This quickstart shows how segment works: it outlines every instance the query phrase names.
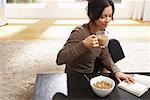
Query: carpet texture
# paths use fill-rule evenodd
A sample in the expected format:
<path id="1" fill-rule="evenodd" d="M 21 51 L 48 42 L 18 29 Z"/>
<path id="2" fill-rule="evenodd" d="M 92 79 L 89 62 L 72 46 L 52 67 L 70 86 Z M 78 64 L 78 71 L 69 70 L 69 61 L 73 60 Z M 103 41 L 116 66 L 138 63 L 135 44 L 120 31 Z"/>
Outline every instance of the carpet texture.
<path id="1" fill-rule="evenodd" d="M 62 73 L 64 70 L 64 65 L 60 66 L 57 66 L 55 60 L 56 60 L 56 56 L 58 52 L 62 47 L 65 41 L 65 40 L 56 41 L 54 40 L 9 40 L 5 41 L 0 41 L 0 73 L 1 77 L 0 78 L 0 100 L 32 100 L 32 96 L 37 73 L 53 73 L 57 72 L 58 73 Z M 122 41 L 121 44 L 125 53 L 126 57 L 126 58 L 118 62 L 117 63 L 117 64 L 121 70 L 122 71 L 128 72 L 137 71 L 142 71 L 142 72 L 146 71 L 150 72 L 150 66 L 149 68 L 150 62 L 150 49 L 149 42 Z"/>
<path id="2" fill-rule="evenodd" d="M 62 46 L 62 41 L 57 42 L 59 41 L 43 40 L 32 40 L 27 41 L 21 40 L 15 41 L 0 41 L 0 75 L 3 77 L 0 77 L 0 100 L 31 100 L 32 95 L 34 87 L 35 80 L 38 73 L 48 73 L 63 72 L 64 68 L 64 66 L 57 66 L 55 62 L 56 56 L 57 53 L 60 48 L 59 49 L 59 44 L 61 44 L 60 47 Z"/>

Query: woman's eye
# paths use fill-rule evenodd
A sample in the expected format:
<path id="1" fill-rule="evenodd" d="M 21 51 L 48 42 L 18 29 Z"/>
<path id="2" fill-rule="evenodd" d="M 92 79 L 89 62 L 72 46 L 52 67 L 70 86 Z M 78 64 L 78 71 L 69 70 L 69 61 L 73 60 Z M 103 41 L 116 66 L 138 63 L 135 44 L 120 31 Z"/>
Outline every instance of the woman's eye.
<path id="1" fill-rule="evenodd" d="M 113 15 L 109 15 L 110 19 L 112 16 Z"/>
<path id="2" fill-rule="evenodd" d="M 107 18 L 107 15 L 103 15 L 99 18 L 103 18 L 101 19 L 106 18 Z M 112 18 L 112 15 L 108 15 L 109 18 Z"/>
<path id="3" fill-rule="evenodd" d="M 101 18 L 106 18 L 108 16 L 101 16 Z"/>

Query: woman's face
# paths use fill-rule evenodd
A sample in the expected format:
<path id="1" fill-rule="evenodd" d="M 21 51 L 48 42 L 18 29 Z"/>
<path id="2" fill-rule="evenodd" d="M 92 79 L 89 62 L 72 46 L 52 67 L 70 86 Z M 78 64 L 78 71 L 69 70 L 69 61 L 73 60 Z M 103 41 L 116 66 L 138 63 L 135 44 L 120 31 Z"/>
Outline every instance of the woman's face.
<path id="1" fill-rule="evenodd" d="M 113 7 L 109 6 L 107 7 L 103 10 L 102 14 L 99 19 L 95 21 L 95 23 L 98 28 L 98 29 L 102 30 L 106 28 L 108 24 L 112 19 L 112 12 L 113 14 L 112 8 Z"/>

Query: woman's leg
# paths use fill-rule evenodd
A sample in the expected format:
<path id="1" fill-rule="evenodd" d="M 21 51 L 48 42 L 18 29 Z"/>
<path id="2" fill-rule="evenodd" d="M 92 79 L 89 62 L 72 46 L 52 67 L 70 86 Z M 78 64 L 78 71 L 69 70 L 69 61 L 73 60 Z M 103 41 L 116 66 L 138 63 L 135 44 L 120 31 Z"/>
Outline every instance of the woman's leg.
<path id="1" fill-rule="evenodd" d="M 124 58 L 125 56 L 121 46 L 118 40 L 114 39 L 110 39 L 109 42 L 108 46 L 109 50 L 109 52 L 111 55 L 113 62 L 115 63 L 120 60 Z"/>
<path id="2" fill-rule="evenodd" d="M 110 39 L 109 42 L 108 46 L 109 52 L 111 56 L 114 63 L 115 63 L 120 60 L 124 58 L 125 56 L 121 46 L 118 40 L 114 39 Z M 94 66 L 94 71 L 92 72 L 96 73 L 100 72 L 101 73 L 107 73 L 108 72 L 106 68 L 104 68 L 104 66 L 101 62 L 99 58 L 98 57 L 95 61 Z"/>

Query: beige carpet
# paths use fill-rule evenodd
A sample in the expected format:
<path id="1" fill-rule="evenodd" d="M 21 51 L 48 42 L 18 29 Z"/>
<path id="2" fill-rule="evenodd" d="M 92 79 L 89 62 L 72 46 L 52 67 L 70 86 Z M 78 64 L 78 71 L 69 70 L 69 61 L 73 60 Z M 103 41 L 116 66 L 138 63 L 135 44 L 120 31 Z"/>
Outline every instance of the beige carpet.
<path id="1" fill-rule="evenodd" d="M 63 45 L 63 43 L 66 41 L 62 40 L 57 41 L 51 40 L 8 40 L 4 41 L 0 41 L 0 76 L 1 74 L 0 81 L 0 100 L 31 100 L 34 88 L 35 81 L 37 73 L 55 73 L 55 72 L 59 73 L 63 72 L 64 68 L 64 66 L 57 66 L 55 62 L 56 57 L 57 53 Z M 117 64 L 121 70 L 126 72 L 129 71 L 146 71 L 150 72 L 150 66 L 149 68 L 150 62 L 150 56 L 149 51 L 150 49 L 149 42 L 144 42 L 126 41 L 122 41 L 121 43 L 123 47 L 124 51 L 126 55 L 126 58 L 121 61 L 120 60 Z"/>
<path id="2" fill-rule="evenodd" d="M 58 67 L 55 62 L 57 52 L 58 52 L 60 46 L 57 46 L 62 43 L 62 41 L 56 42 L 58 41 L 44 40 L 32 40 L 28 41 L 20 40 L 13 41 L 9 40 L 11 41 L 0 41 L 0 76 L 1 74 L 0 81 L 0 100 L 31 100 L 32 94 L 33 92 L 36 75 L 39 73 L 46 73 L 63 72 L 64 67 L 62 66 L 60 66 Z"/>

